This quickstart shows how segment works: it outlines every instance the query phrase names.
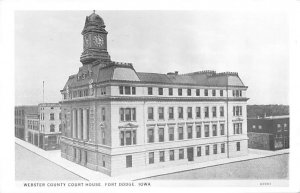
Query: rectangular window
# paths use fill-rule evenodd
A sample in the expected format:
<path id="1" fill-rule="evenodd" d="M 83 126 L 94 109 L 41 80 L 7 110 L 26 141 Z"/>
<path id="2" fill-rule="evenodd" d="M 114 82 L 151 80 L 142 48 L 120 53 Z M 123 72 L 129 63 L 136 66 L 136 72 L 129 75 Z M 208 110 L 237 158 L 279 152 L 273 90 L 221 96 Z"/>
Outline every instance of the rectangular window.
<path id="1" fill-rule="evenodd" d="M 169 119 L 174 119 L 174 107 L 169 107 Z"/>
<path id="2" fill-rule="evenodd" d="M 212 92 L 212 96 L 216 96 L 216 90 L 213 89 Z"/>
<path id="3" fill-rule="evenodd" d="M 209 125 L 205 125 L 204 127 L 205 137 L 209 137 Z"/>
<path id="4" fill-rule="evenodd" d="M 192 139 L 193 131 L 192 133 L 193 129 L 192 131 L 192 126 L 188 126 L 187 129 L 188 139 Z"/>
<path id="5" fill-rule="evenodd" d="M 105 95 L 106 93 L 106 87 L 101 87 L 100 89 L 101 95 Z M 86 92 L 85 91 L 87 90 L 84 90 L 84 96 L 86 96 Z"/>
<path id="6" fill-rule="evenodd" d="M 154 129 L 148 129 L 148 143 L 153 143 L 154 141 Z"/>
<path id="7" fill-rule="evenodd" d="M 154 112 L 153 107 L 148 107 L 148 120 L 154 120 L 154 113 L 153 110 Z"/>
<path id="8" fill-rule="evenodd" d="M 225 143 L 221 144 L 221 153 L 225 153 L 225 144 L 223 144 Z"/>
<path id="9" fill-rule="evenodd" d="M 159 128 L 158 133 L 159 131 L 159 142 L 164 142 L 164 128 Z"/>
<path id="10" fill-rule="evenodd" d="M 101 111 L 102 117 L 102 121 L 105 121 L 105 117 L 106 119 L 105 114 L 105 108 L 102 108 L 102 113 Z"/>
<path id="11" fill-rule="evenodd" d="M 128 155 L 127 157 L 126 155 L 126 168 L 132 167 L 132 155 Z"/>
<path id="12" fill-rule="evenodd" d="M 120 116 L 120 121 L 125 121 L 125 117 L 124 108 L 120 108 L 119 112 Z"/>
<path id="13" fill-rule="evenodd" d="M 196 89 L 196 96 L 200 96 L 200 89 Z"/>
<path id="14" fill-rule="evenodd" d="M 178 128 L 178 138 L 179 140 L 183 140 L 183 127 L 181 126 L 179 127 Z"/>
<path id="15" fill-rule="evenodd" d="M 184 159 L 184 149 L 179 149 L 179 159 Z"/>
<path id="16" fill-rule="evenodd" d="M 242 116 L 242 106 L 233 106 L 233 116 Z"/>
<path id="17" fill-rule="evenodd" d="M 154 162 L 154 152 L 149 152 L 149 164 L 153 164 Z"/>
<path id="18" fill-rule="evenodd" d="M 187 89 L 187 96 L 191 96 L 191 89 Z"/>
<path id="19" fill-rule="evenodd" d="M 242 123 L 235 123 L 233 124 L 234 134 L 242 134 Z"/>
<path id="20" fill-rule="evenodd" d="M 205 147 L 205 154 L 208 155 L 210 154 L 209 149 L 209 145 L 208 145 L 206 146 Z"/>
<path id="21" fill-rule="evenodd" d="M 209 116 L 209 107 L 205 107 L 205 118 L 208 118 Z"/>
<path id="22" fill-rule="evenodd" d="M 217 115 L 217 108 L 216 107 L 212 107 L 212 111 L 213 117 L 216 117 Z"/>
<path id="23" fill-rule="evenodd" d="M 178 107 L 178 117 L 179 119 L 183 119 L 183 107 Z"/>
<path id="24" fill-rule="evenodd" d="M 174 150 L 169 150 L 169 159 L 170 161 L 174 161 Z"/>
<path id="25" fill-rule="evenodd" d="M 196 118 L 201 118 L 201 107 L 196 107 Z"/>
<path id="26" fill-rule="evenodd" d="M 122 95 L 124 94 L 123 87 L 124 86 L 119 86 L 119 94 Z"/>
<path id="27" fill-rule="evenodd" d="M 152 87 L 148 87 L 148 95 L 153 95 L 153 88 Z"/>
<path id="28" fill-rule="evenodd" d="M 169 95 L 172 96 L 173 94 L 173 88 L 169 88 Z"/>
<path id="29" fill-rule="evenodd" d="M 216 154 L 217 154 L 217 144 L 214 144 L 213 147 L 213 153 Z"/>
<path id="30" fill-rule="evenodd" d="M 178 96 L 182 96 L 182 88 L 178 88 Z"/>
<path id="31" fill-rule="evenodd" d="M 159 158 L 160 162 L 164 162 L 165 160 L 165 156 L 164 151 L 159 151 Z"/>
<path id="32" fill-rule="evenodd" d="M 130 108 L 126 108 L 125 111 L 125 120 L 127 121 L 131 121 L 131 109 Z"/>
<path id="33" fill-rule="evenodd" d="M 131 145 L 132 143 L 131 144 L 132 141 L 131 140 L 132 136 L 131 131 L 126 131 L 125 133 L 125 137 L 126 145 Z"/>
<path id="34" fill-rule="evenodd" d="M 103 129 L 102 134 L 102 144 L 105 144 L 106 143 L 105 138 L 105 131 Z"/>
<path id="35" fill-rule="evenodd" d="M 50 120 L 54 120 L 54 113 L 50 113 Z"/>
<path id="36" fill-rule="evenodd" d="M 120 131 L 120 145 L 123 146 L 125 145 L 124 140 L 125 142 L 124 138 L 126 138 L 124 136 L 124 134 L 125 136 L 124 131 Z"/>
<path id="37" fill-rule="evenodd" d="M 205 92 L 205 96 L 208 96 L 208 89 L 205 89 L 204 92 Z"/>
<path id="38" fill-rule="evenodd" d="M 159 95 L 163 95 L 163 88 L 158 88 L 159 94 Z"/>
<path id="39" fill-rule="evenodd" d="M 136 87 L 132 87 L 132 95 L 135 95 L 136 93 Z"/>
<path id="40" fill-rule="evenodd" d="M 159 107 L 158 109 L 159 119 L 162 120 L 164 119 L 164 107 Z"/>
<path id="41" fill-rule="evenodd" d="M 126 95 L 130 95 L 131 91 L 130 93 L 130 86 L 125 86 L 125 93 Z"/>
<path id="42" fill-rule="evenodd" d="M 187 116 L 188 118 L 192 118 L 192 107 L 188 107 L 187 110 Z"/>
<path id="43" fill-rule="evenodd" d="M 136 144 L 136 130 L 133 130 L 132 133 L 133 139 L 132 137 L 133 142 L 131 143 Z"/>
<path id="44" fill-rule="evenodd" d="M 169 128 L 168 132 L 169 130 L 169 141 L 174 141 L 174 128 L 172 127 L 170 128 Z"/>
<path id="45" fill-rule="evenodd" d="M 213 135 L 213 136 L 217 136 L 217 126 L 218 125 L 214 124 L 212 125 Z"/>
<path id="46" fill-rule="evenodd" d="M 201 146 L 197 147 L 197 156 L 200 157 L 201 155 Z"/>
<path id="47" fill-rule="evenodd" d="M 220 135 L 225 135 L 225 125 L 224 124 L 220 124 Z"/>
<path id="48" fill-rule="evenodd" d="M 223 90 L 220 90 L 220 96 L 223 96 Z"/>
<path id="49" fill-rule="evenodd" d="M 201 125 L 196 125 L 196 136 L 197 138 L 201 138 Z"/>
<path id="50" fill-rule="evenodd" d="M 236 150 L 239 151 L 240 151 L 240 142 L 237 142 L 236 145 Z"/>
<path id="51" fill-rule="evenodd" d="M 220 108 L 220 117 L 224 117 L 224 107 L 222 105 Z"/>
<path id="52" fill-rule="evenodd" d="M 136 121 L 136 108 L 132 108 L 131 110 L 132 116 L 132 121 Z"/>

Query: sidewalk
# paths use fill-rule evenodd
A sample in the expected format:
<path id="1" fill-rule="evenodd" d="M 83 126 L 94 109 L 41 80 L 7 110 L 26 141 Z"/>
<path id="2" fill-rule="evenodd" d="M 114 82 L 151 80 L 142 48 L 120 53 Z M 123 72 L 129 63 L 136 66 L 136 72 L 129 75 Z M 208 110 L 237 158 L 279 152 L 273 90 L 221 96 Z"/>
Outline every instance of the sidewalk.
<path id="1" fill-rule="evenodd" d="M 89 181 L 106 180 L 137 180 L 144 179 L 150 177 L 167 174 L 190 170 L 197 169 L 219 165 L 230 163 L 267 157 L 283 154 L 289 153 L 289 150 L 287 149 L 275 151 L 268 151 L 252 149 L 249 149 L 249 154 L 246 156 L 216 160 L 208 162 L 198 163 L 191 164 L 173 167 L 167 167 L 148 171 L 148 170 L 142 171 L 144 172 L 132 173 L 116 177 L 111 177 L 96 171 L 94 171 L 62 158 L 61 159 L 60 150 L 49 151 L 45 151 L 31 144 L 17 138 L 14 139 L 16 143 L 33 152 L 58 165 L 64 168 L 69 171 L 74 173 Z"/>

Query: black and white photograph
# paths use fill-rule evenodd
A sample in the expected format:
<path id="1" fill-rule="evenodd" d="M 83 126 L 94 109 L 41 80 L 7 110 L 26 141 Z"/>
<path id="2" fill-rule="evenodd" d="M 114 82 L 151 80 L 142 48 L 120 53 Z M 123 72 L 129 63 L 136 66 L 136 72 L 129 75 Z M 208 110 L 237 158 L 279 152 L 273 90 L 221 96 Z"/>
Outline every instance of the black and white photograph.
<path id="1" fill-rule="evenodd" d="M 299 128 L 296 123 L 298 101 L 294 105 L 297 80 L 295 63 L 299 62 L 299 39 L 296 8 L 300 8 L 300 1 L 277 1 L 270 7 L 269 2 L 246 1 L 237 8 L 230 7 L 235 3 L 223 2 L 225 6 L 209 4 L 190 4 L 187 9 L 184 3 L 167 7 L 164 3 L 160 9 L 152 3 L 150 7 L 134 7 L 96 2 L 88 6 L 73 5 L 65 9 L 65 5 L 51 4 L 33 8 L 31 4 L 24 7 L 3 2 L 8 9 L 1 14 L 1 26 L 10 23 L 0 34 L 3 45 L 7 45 L 9 39 L 13 39 L 11 47 L 0 46 L 8 52 L 0 66 L 12 65 L 7 79 L 0 85 L 11 84 L 9 101 L 2 110 L 12 123 L 4 127 L 9 134 L 1 148 L 11 160 L 8 167 L 3 160 L 0 191 L 7 192 L 56 191 L 61 192 L 88 191 L 92 192 L 120 190 L 139 191 L 161 188 L 192 187 L 199 191 L 205 188 L 207 192 L 217 187 L 227 191 L 235 187 L 235 192 L 300 192 L 300 187 L 297 183 L 299 154 Z M 6 179 L 4 173 L 9 173 Z"/>

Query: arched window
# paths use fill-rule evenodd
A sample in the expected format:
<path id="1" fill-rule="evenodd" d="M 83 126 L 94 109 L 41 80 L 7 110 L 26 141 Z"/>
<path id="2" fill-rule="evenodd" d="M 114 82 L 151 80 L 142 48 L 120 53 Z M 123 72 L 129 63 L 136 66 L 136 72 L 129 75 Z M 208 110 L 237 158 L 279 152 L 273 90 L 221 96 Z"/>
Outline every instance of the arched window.
<path id="1" fill-rule="evenodd" d="M 50 132 L 55 132 L 55 126 L 56 125 L 52 124 L 50 126 Z"/>

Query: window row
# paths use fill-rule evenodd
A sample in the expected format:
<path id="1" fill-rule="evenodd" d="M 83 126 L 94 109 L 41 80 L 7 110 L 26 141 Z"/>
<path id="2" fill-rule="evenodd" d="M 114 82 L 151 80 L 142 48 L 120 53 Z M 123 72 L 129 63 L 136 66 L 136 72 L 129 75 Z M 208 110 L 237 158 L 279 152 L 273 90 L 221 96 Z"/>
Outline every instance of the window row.
<path id="1" fill-rule="evenodd" d="M 195 96 L 201 96 L 200 91 L 200 89 L 189 89 L 177 88 L 177 96 L 183 96 L 183 92 L 187 93 L 184 95 L 187 96 L 194 96 L 192 90 L 195 90 Z M 174 94 L 174 89 L 176 88 L 169 88 L 166 90 L 162 87 L 158 87 L 158 95 L 164 95 L 164 92 L 168 91 L 167 92 L 169 96 L 173 96 Z M 218 96 L 222 97 L 224 96 L 224 92 L 221 88 L 221 90 L 212 89 L 211 92 L 211 96 L 217 96 L 217 90 L 218 92 Z M 147 87 L 148 95 L 153 95 L 153 87 Z M 209 89 L 204 89 L 204 94 L 201 95 L 205 96 L 209 96 Z"/>
<path id="2" fill-rule="evenodd" d="M 175 134 L 177 140 L 191 139 L 195 138 L 208 137 L 214 136 L 213 137 L 220 135 L 221 136 L 225 135 L 225 124 L 220 124 L 219 128 L 219 132 L 218 129 L 217 124 L 213 124 L 211 128 L 210 129 L 210 125 L 204 125 L 204 132 L 202 135 L 202 126 L 200 125 L 196 125 L 194 129 L 192 125 L 188 125 L 185 130 L 183 126 L 178 126 L 176 134 L 175 131 L 175 127 L 163 128 L 158 128 L 157 132 L 158 138 L 158 142 L 170 141 L 174 141 L 175 139 Z M 155 129 L 153 128 L 148 128 L 147 131 L 147 141 L 148 143 L 152 143 L 156 142 L 155 139 Z M 183 136 L 186 131 L 186 137 Z M 195 131 L 195 136 L 194 134 Z"/>
<path id="3" fill-rule="evenodd" d="M 189 119 L 193 119 L 194 115 L 195 117 L 196 118 L 200 118 L 203 116 L 201 107 L 195 107 L 193 113 L 193 107 L 187 107 L 186 110 L 186 117 Z M 216 116 L 223 117 L 224 117 L 224 108 L 222 105 L 220 108 L 219 106 L 219 111 L 217 111 L 217 107 L 212 107 L 211 110 L 212 114 L 211 112 L 212 117 L 218 117 Z M 160 120 L 164 120 L 165 118 L 165 107 L 158 107 L 158 119 Z M 167 110 L 168 119 L 173 119 L 175 118 L 174 111 L 174 107 L 168 107 Z M 177 110 L 177 118 L 180 119 L 184 119 L 184 108 L 182 107 L 178 107 Z M 148 107 L 148 113 L 147 111 L 148 116 L 148 120 L 154 120 L 154 107 Z M 208 107 L 204 107 L 204 118 L 209 118 L 210 116 L 210 108 Z"/>
<path id="4" fill-rule="evenodd" d="M 193 161 L 195 156 L 196 157 L 207 156 L 211 154 L 225 153 L 225 143 L 220 144 L 220 146 L 217 144 L 202 146 L 197 146 L 196 149 L 196 153 L 194 153 L 194 147 L 188 147 L 185 152 L 185 150 L 184 148 L 176 150 L 177 156 L 178 154 L 177 159 L 180 160 L 187 158 L 189 161 Z M 149 152 L 148 159 L 148 163 L 150 164 L 154 164 L 155 162 L 155 152 Z M 166 151 L 159 151 L 159 162 L 164 162 L 167 160 L 166 159 L 165 155 Z M 168 150 L 169 156 L 169 161 L 174 161 L 175 159 L 175 150 Z M 211 145 L 213 150 L 214 151 L 210 152 Z M 201 149 L 206 148 L 203 150 Z M 186 156 L 185 154 L 186 152 Z"/>
<path id="5" fill-rule="evenodd" d="M 136 121 L 136 108 L 120 108 L 119 111 L 120 117 L 120 121 Z"/>
<path id="6" fill-rule="evenodd" d="M 185 150 L 184 148 L 178 149 L 173 149 L 161 151 L 158 152 L 159 159 L 157 160 L 160 162 L 171 161 L 188 159 L 186 160 L 190 161 L 194 161 L 194 157 L 208 156 L 212 154 L 214 155 L 218 154 L 222 154 L 226 152 L 225 147 L 225 143 L 220 143 L 222 144 L 203 145 L 195 147 L 187 147 Z M 133 156 L 128 154 L 125 158 L 127 168 L 133 167 Z M 156 159 L 155 160 L 155 156 L 157 156 L 155 152 L 149 152 L 148 155 L 148 164 L 154 164 Z M 236 151 L 241 151 L 241 146 L 240 142 L 236 142 Z M 195 151 L 194 153 L 195 149 L 196 147 L 196 153 Z"/>
<path id="7" fill-rule="evenodd" d="M 125 95 L 123 94 L 128 95 L 135 95 L 136 93 L 136 87 L 126 86 L 119 86 L 119 94 L 121 95 Z"/>
<path id="8" fill-rule="evenodd" d="M 82 90 L 77 90 L 69 93 L 69 98 L 73 98 L 82 97 L 89 96 L 89 94 L 88 89 L 84 89 Z M 66 99 L 66 95 L 64 95 L 64 99 Z"/>

